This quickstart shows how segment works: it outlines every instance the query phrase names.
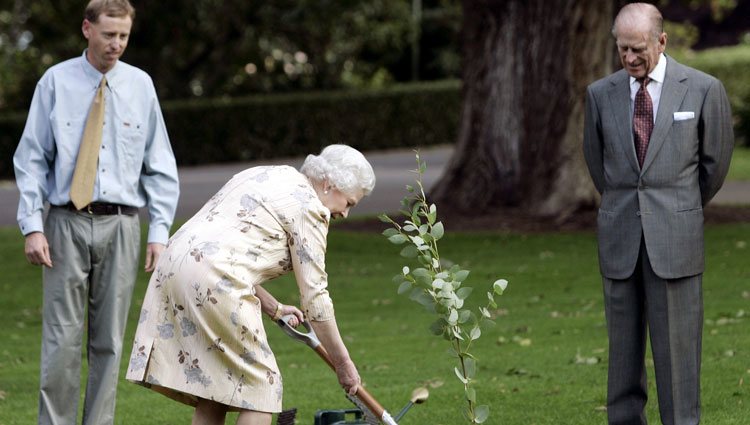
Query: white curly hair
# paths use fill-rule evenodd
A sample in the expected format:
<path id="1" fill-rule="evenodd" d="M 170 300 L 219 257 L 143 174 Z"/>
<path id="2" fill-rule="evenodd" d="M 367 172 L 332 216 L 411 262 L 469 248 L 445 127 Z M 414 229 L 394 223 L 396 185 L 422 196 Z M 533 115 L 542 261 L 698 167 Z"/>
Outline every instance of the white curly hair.
<path id="1" fill-rule="evenodd" d="M 299 171 L 312 180 L 318 182 L 326 181 L 343 193 L 349 195 L 355 195 L 358 189 L 362 190 L 365 197 L 371 193 L 375 185 L 375 175 L 371 166 L 362 153 L 348 145 L 338 144 L 326 146 L 318 155 L 308 155 Z"/>

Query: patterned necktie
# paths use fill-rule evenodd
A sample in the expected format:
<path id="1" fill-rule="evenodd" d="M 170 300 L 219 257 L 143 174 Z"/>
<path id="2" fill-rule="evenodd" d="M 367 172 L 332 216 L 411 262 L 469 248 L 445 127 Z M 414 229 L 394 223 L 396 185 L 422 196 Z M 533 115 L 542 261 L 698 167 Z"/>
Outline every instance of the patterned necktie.
<path id="1" fill-rule="evenodd" d="M 103 77 L 98 90 L 91 105 L 78 154 L 70 190 L 70 198 L 75 207 L 79 210 L 90 204 L 93 198 L 94 185 L 96 176 L 99 152 L 101 146 L 104 120 L 104 88 L 107 84 L 106 79 Z"/>
<path id="2" fill-rule="evenodd" d="M 653 105 L 652 100 L 646 88 L 651 79 L 647 77 L 640 79 L 641 86 L 636 94 L 634 104 L 633 125 L 634 139 L 637 156 L 639 164 L 642 168 L 644 162 L 651 134 L 654 126 L 653 115 Z"/>

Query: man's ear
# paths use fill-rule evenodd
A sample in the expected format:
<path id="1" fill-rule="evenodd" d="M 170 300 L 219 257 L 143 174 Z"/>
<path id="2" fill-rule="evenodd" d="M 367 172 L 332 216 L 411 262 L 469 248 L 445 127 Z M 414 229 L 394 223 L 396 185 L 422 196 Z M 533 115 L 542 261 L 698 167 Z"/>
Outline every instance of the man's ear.
<path id="1" fill-rule="evenodd" d="M 84 19 L 82 23 L 82 32 L 85 38 L 89 40 L 92 25 L 90 21 L 88 19 Z"/>
<path id="2" fill-rule="evenodd" d="M 659 39 L 660 53 L 662 53 L 665 51 L 667 43 L 668 38 L 667 33 L 663 32 L 660 36 Z"/>

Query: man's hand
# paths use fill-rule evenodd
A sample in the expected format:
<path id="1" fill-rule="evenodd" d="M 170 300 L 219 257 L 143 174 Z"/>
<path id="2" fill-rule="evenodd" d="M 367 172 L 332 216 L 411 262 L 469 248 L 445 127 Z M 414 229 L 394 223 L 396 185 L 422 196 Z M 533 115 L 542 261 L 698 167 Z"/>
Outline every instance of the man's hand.
<path id="1" fill-rule="evenodd" d="M 41 232 L 33 232 L 25 236 L 25 254 L 27 259 L 31 264 L 38 265 L 43 265 L 51 268 L 53 267 L 50 255 L 48 242 L 45 235 Z"/>
<path id="2" fill-rule="evenodd" d="M 160 243 L 148 243 L 146 252 L 145 265 L 144 271 L 148 273 L 153 272 L 160 256 L 165 249 L 165 245 Z"/>

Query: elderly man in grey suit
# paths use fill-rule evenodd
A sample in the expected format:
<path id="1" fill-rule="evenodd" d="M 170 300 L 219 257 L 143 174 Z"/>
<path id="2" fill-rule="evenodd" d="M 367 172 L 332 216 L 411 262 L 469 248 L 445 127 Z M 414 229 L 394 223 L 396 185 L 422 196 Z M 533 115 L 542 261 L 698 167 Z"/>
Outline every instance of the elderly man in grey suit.
<path id="1" fill-rule="evenodd" d="M 584 153 L 591 177 L 602 198 L 598 218 L 599 263 L 603 279 L 605 306 L 609 339 L 609 361 L 607 407 L 609 424 L 646 424 L 644 409 L 647 398 L 645 355 L 647 327 L 651 339 L 661 420 L 663 424 L 677 425 L 698 424 L 700 420 L 700 373 L 703 312 L 701 287 L 704 268 L 703 235 L 703 208 L 720 188 L 727 172 L 733 147 L 731 111 L 723 85 L 715 78 L 680 64 L 664 54 L 668 36 L 662 31 L 662 14 L 651 4 L 633 3 L 622 8 L 615 20 L 613 32 L 623 69 L 590 85 L 587 90 L 584 143 Z"/>

